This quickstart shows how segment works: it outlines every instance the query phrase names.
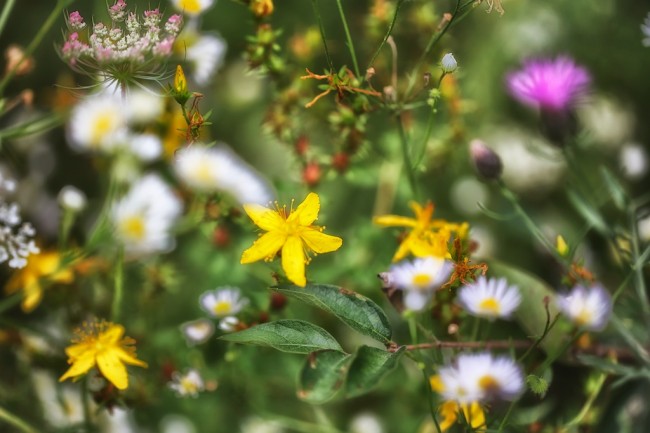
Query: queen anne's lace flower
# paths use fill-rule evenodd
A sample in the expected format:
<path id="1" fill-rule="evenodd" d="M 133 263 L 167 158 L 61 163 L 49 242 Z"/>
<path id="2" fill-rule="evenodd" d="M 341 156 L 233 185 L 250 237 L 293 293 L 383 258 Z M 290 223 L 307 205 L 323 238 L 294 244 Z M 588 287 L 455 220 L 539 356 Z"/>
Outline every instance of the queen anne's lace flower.
<path id="1" fill-rule="evenodd" d="M 4 178 L 0 174 L 0 263 L 7 261 L 10 268 L 24 268 L 27 264 L 27 259 L 30 255 L 39 253 L 39 250 L 34 241 L 35 230 L 30 223 L 23 223 L 20 214 L 20 209 L 17 203 L 7 202 L 5 197 L 10 194 L 15 190 L 16 185 L 14 181 Z"/>

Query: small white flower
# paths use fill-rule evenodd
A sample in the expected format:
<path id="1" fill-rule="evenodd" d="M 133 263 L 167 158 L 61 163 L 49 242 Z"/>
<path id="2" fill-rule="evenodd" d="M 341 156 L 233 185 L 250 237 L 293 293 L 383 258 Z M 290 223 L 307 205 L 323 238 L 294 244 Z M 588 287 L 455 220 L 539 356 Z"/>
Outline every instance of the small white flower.
<path id="1" fill-rule="evenodd" d="M 443 386 L 443 394 L 446 399 L 466 403 L 475 402 L 498 398 L 506 400 L 515 400 L 524 390 L 524 379 L 522 370 L 518 364 L 510 358 L 501 356 L 495 356 L 487 353 L 461 354 L 452 365 L 441 368 L 439 373 Z"/>
<path id="2" fill-rule="evenodd" d="M 143 162 L 150 162 L 159 158 L 162 153 L 162 144 L 161 140 L 157 135 L 145 133 L 131 136 L 128 141 L 128 148 L 130 152 Z"/>
<path id="3" fill-rule="evenodd" d="M 557 296 L 557 306 L 568 318 L 578 326 L 589 330 L 596 331 L 602 330 L 606 326 L 612 311 L 612 302 L 611 297 L 605 288 L 600 283 L 595 283 L 591 287 L 587 287 L 577 284 L 570 293 L 563 295 Z"/>
<path id="4" fill-rule="evenodd" d="M 73 212 L 80 212 L 85 208 L 87 204 L 87 200 L 86 196 L 82 191 L 71 185 L 67 185 L 61 189 L 58 195 L 58 201 L 61 207 L 66 210 Z"/>
<path id="5" fill-rule="evenodd" d="M 197 370 L 193 369 L 189 369 L 184 375 L 177 372 L 172 373 L 172 382 L 169 383 L 169 387 L 176 392 L 179 396 L 184 397 L 188 396 L 197 397 L 199 392 L 203 391 L 205 387 L 203 379 Z"/>
<path id="6" fill-rule="evenodd" d="M 171 0 L 172 4 L 181 12 L 187 15 L 196 16 L 202 13 L 206 10 L 211 7 L 215 0 Z"/>
<path id="7" fill-rule="evenodd" d="M 441 61 L 441 66 L 444 73 L 452 73 L 456 71 L 458 67 L 457 61 L 456 60 L 452 53 L 448 53 L 443 56 L 443 57 Z"/>
<path id="8" fill-rule="evenodd" d="M 362 413 L 355 416 L 350 423 L 350 427 L 349 429 L 350 433 L 383 433 L 384 431 L 381 421 L 377 415 L 373 413 L 365 412 L 367 413 Z"/>
<path id="9" fill-rule="evenodd" d="M 650 214 L 645 216 L 638 220 L 638 229 L 639 237 L 642 242 L 650 242 Z"/>
<path id="10" fill-rule="evenodd" d="M 211 320 L 205 319 L 201 319 L 184 323 L 180 327 L 182 333 L 189 345 L 196 345 L 201 344 L 208 340 L 214 333 L 214 326 Z"/>
<path id="11" fill-rule="evenodd" d="M 110 152 L 117 146 L 123 143 L 127 133 L 127 124 L 124 105 L 118 95 L 103 92 L 98 94 L 91 95 L 74 107 L 68 124 L 70 143 L 76 150 L 86 150 Z"/>
<path id="12" fill-rule="evenodd" d="M 195 42 L 187 47 L 185 54 L 186 60 L 192 64 L 193 68 L 192 76 L 195 82 L 200 86 L 206 86 L 210 81 L 215 73 L 222 65 L 225 57 L 227 46 L 225 42 L 221 37 L 214 35 L 201 35 Z"/>
<path id="13" fill-rule="evenodd" d="M 405 291 L 404 302 L 407 309 L 414 311 L 419 311 L 423 309 L 429 301 L 434 291 L 447 281 L 453 269 L 453 265 L 448 261 L 441 258 L 433 257 L 427 257 L 423 258 L 417 258 L 411 261 L 403 261 L 392 266 L 389 271 L 387 279 L 396 288 Z"/>
<path id="14" fill-rule="evenodd" d="M 474 315 L 493 319 L 499 317 L 507 318 L 514 312 L 521 302 L 521 296 L 516 286 L 509 286 L 505 278 L 494 279 L 496 278 L 488 279 L 481 275 L 475 282 L 464 286 L 458 291 L 457 300 L 467 311 Z"/>
<path id="15" fill-rule="evenodd" d="M 128 94 L 127 101 L 125 105 L 126 112 L 125 114 L 127 119 L 130 124 L 140 125 L 154 122 L 163 114 L 165 102 L 165 98 L 156 94 L 151 91 L 147 91 L 140 89 L 132 92 Z"/>
<path id="16" fill-rule="evenodd" d="M 171 227 L 182 211 L 182 205 L 169 186 L 157 175 L 149 174 L 137 181 L 126 195 L 113 208 L 112 217 L 116 230 L 117 237 L 125 246 L 127 252 L 138 255 L 166 251 L 174 245 L 170 232 Z"/>
<path id="17" fill-rule="evenodd" d="M 644 36 L 642 43 L 645 47 L 649 47 L 650 45 L 650 12 L 646 17 L 642 25 L 641 26 L 641 30 Z"/>
<path id="18" fill-rule="evenodd" d="M 227 286 L 225 287 L 221 287 L 214 290 L 203 293 L 200 297 L 199 301 L 201 308 L 214 317 L 222 318 L 235 315 L 248 305 L 249 301 L 247 298 L 242 297 L 239 289 L 237 288 Z"/>
<path id="19" fill-rule="evenodd" d="M 230 316 L 223 318 L 219 323 L 219 329 L 225 332 L 231 332 L 235 331 L 237 326 L 240 322 L 236 317 L 232 316 Z"/>
<path id="20" fill-rule="evenodd" d="M 643 146 L 636 144 L 627 144 L 621 148 L 619 157 L 620 163 L 623 173 L 628 179 L 635 180 L 641 179 L 648 171 L 648 155 Z"/>

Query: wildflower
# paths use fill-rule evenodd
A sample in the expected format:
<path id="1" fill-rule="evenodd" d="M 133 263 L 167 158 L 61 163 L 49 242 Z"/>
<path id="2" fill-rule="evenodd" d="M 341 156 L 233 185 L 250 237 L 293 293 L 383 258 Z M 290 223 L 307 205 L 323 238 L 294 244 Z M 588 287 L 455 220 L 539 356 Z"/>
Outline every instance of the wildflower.
<path id="1" fill-rule="evenodd" d="M 441 65 L 443 73 L 448 74 L 448 73 L 452 73 L 456 71 L 458 67 L 457 61 L 456 60 L 452 53 L 448 53 L 443 56 L 443 57 L 441 61 Z"/>
<path id="2" fill-rule="evenodd" d="M 644 22 L 641 26 L 641 30 L 644 36 L 644 39 L 642 40 L 642 44 L 646 47 L 650 46 L 650 12 L 645 18 Z"/>
<path id="3" fill-rule="evenodd" d="M 183 323 L 180 328 L 183 335 L 189 345 L 194 345 L 201 344 L 208 340 L 214 334 L 214 326 L 211 320 L 204 319 L 200 319 L 194 321 Z"/>
<path id="4" fill-rule="evenodd" d="M 69 140 L 72 147 L 78 150 L 85 150 L 109 152 L 114 150 L 125 141 L 128 132 L 125 106 L 120 98 L 116 95 L 105 92 L 88 96 L 74 107 L 68 124 Z"/>
<path id="5" fill-rule="evenodd" d="M 211 7 L 215 0 L 171 0 L 176 9 L 184 13 L 191 16 L 196 16 L 204 12 Z"/>
<path id="6" fill-rule="evenodd" d="M 410 202 L 409 205 L 415 214 L 415 218 L 411 218 L 394 215 L 387 215 L 375 217 L 372 221 L 376 224 L 387 227 L 407 227 L 412 229 L 401 243 L 392 260 L 396 262 L 406 257 L 409 253 L 417 257 L 424 257 L 431 256 L 445 258 L 450 258 L 451 256 L 448 250 L 448 244 L 453 233 L 460 238 L 466 238 L 469 226 L 465 223 L 461 224 L 450 223 L 442 219 L 431 220 L 434 210 L 434 204 L 429 202 L 423 207 L 415 202 Z"/>
<path id="7" fill-rule="evenodd" d="M 521 296 L 516 286 L 509 286 L 505 278 L 489 279 L 481 275 L 476 281 L 470 284 L 462 286 L 458 292 L 457 299 L 460 304 L 469 312 L 477 316 L 493 319 L 498 317 L 507 318 L 514 312 L 521 302 Z"/>
<path id="8" fill-rule="evenodd" d="M 174 82 L 171 91 L 172 95 L 176 101 L 178 103 L 182 106 L 184 106 L 191 96 L 191 95 L 187 87 L 187 80 L 185 74 L 181 65 L 177 65 L 176 72 L 174 78 Z"/>
<path id="9" fill-rule="evenodd" d="M 8 261 L 8 267 L 19 269 L 27 266 L 27 259 L 40 251 L 37 247 L 33 239 L 35 235 L 35 231 L 33 227 L 30 223 L 23 223 L 20 214 L 20 209 L 18 204 L 6 201 L 6 197 L 15 191 L 16 183 L 12 180 L 4 178 L 0 173 L 0 263 Z"/>
<path id="10" fill-rule="evenodd" d="M 577 65 L 570 57 L 561 56 L 555 59 L 537 59 L 526 62 L 521 70 L 511 73 L 507 78 L 508 88 L 512 96 L 520 102 L 531 107 L 551 111 L 562 111 L 573 107 L 586 94 L 590 80 L 589 73 L 582 67 Z"/>
<path id="11" fill-rule="evenodd" d="M 83 375 L 96 366 L 104 377 L 116 387 L 121 390 L 128 388 L 128 378 L 125 364 L 147 368 L 147 363 L 137 359 L 134 346 L 135 341 L 128 337 L 124 337 L 124 327 L 110 322 L 96 320 L 91 322 L 86 322 L 83 327 L 75 330 L 75 336 L 72 340 L 73 345 L 67 347 L 65 351 L 68 356 L 68 363 L 72 365 L 58 381 L 63 381 L 69 378 L 75 378 Z"/>
<path id="12" fill-rule="evenodd" d="M 482 141 L 477 139 L 471 141 L 470 146 L 470 156 L 477 173 L 483 178 L 487 180 L 495 180 L 500 178 L 503 170 L 503 165 L 499 156 Z"/>
<path id="13" fill-rule="evenodd" d="M 439 406 L 438 411 L 441 415 L 442 419 L 439 424 L 442 433 L 447 431 L 458 421 L 460 412 L 462 409 L 463 416 L 475 431 L 484 431 L 483 429 L 477 430 L 486 425 L 485 414 L 480 404 L 476 401 L 461 404 L 454 400 L 447 400 Z M 432 390 L 439 394 L 443 394 L 445 389 L 440 375 L 435 375 L 430 378 L 430 385 Z"/>
<path id="14" fill-rule="evenodd" d="M 127 4 L 122 0 L 118 0 L 115 4 L 109 7 L 108 11 L 111 21 L 108 25 L 101 22 L 94 23 L 91 31 L 80 33 L 85 27 L 84 18 L 76 11 L 71 13 L 67 20 L 69 31 L 67 38 L 60 50 L 61 57 L 76 71 L 90 75 L 98 74 L 108 81 L 123 84 L 144 79 L 158 80 L 166 59 L 172 54 L 172 46 L 182 26 L 182 18 L 178 15 L 173 15 L 162 25 L 162 16 L 158 9 L 144 11 L 143 15 L 139 17 L 136 13 L 126 11 Z"/>
<path id="15" fill-rule="evenodd" d="M 165 104 L 165 98 L 152 92 L 153 91 L 139 89 L 129 92 L 126 99 L 126 103 L 123 104 L 126 119 L 130 125 L 145 125 L 151 123 L 156 122 L 164 112 Z"/>
<path id="16" fill-rule="evenodd" d="M 569 247 L 562 235 L 557 235 L 556 240 L 556 250 L 560 256 L 565 257 L 568 255 L 569 251 Z"/>
<path id="17" fill-rule="evenodd" d="M 140 179 L 132 186 L 130 190 L 114 207 L 112 211 L 112 219 L 116 229 L 116 236 L 125 246 L 127 252 L 138 255 L 164 251 L 168 250 L 174 244 L 170 232 L 171 227 L 180 214 L 182 209 L 181 202 L 167 185 L 157 175 L 149 174 Z"/>
<path id="18" fill-rule="evenodd" d="M 437 257 L 428 257 L 424 258 L 418 258 L 411 261 L 405 261 L 391 266 L 388 276 L 391 285 L 406 292 L 404 300 L 406 308 L 412 311 L 419 311 L 423 309 L 430 299 L 433 292 L 445 283 L 451 274 L 453 267 L 450 261 Z"/>
<path id="19" fill-rule="evenodd" d="M 236 330 L 240 322 L 236 317 L 232 316 L 230 316 L 223 318 L 219 323 L 219 329 L 224 332 L 232 332 Z"/>
<path id="20" fill-rule="evenodd" d="M 67 185 L 61 189 L 58 195 L 58 201 L 60 206 L 65 210 L 76 213 L 81 212 L 85 208 L 87 204 L 87 200 L 86 196 L 82 191 L 75 187 L 70 185 Z"/>
<path id="21" fill-rule="evenodd" d="M 612 311 L 612 301 L 610 296 L 606 289 L 599 283 L 595 283 L 588 287 L 578 283 L 568 294 L 557 296 L 557 302 L 558 308 L 572 321 L 579 327 L 593 331 L 600 331 L 606 326 Z"/>
<path id="22" fill-rule="evenodd" d="M 287 214 L 286 206 L 280 208 L 276 203 L 276 210 L 266 208 L 256 204 L 244 205 L 244 209 L 253 222 L 259 227 L 266 231 L 250 248 L 243 252 L 240 263 L 247 264 L 263 259 L 270 261 L 276 256 L 277 252 L 281 250 L 282 267 L 288 279 L 295 284 L 301 287 L 306 286 L 305 266 L 310 260 L 304 253 L 311 251 L 320 254 L 338 250 L 342 244 L 342 238 L 322 233 L 324 227 L 311 225 L 317 219 L 320 208 L 320 199 L 316 193 L 309 193 L 303 202 L 293 211 L 293 206 Z"/>
<path id="23" fill-rule="evenodd" d="M 647 173 L 649 168 L 648 159 L 648 154 L 643 146 L 638 144 L 627 144 L 621 148 L 619 156 L 619 165 L 625 177 L 631 180 L 638 180 L 643 178 Z"/>
<path id="24" fill-rule="evenodd" d="M 351 433 L 384 433 L 385 430 L 380 419 L 376 414 L 369 412 L 363 412 L 354 416 L 354 417 L 350 422 L 348 431 Z"/>
<path id="25" fill-rule="evenodd" d="M 40 304 L 43 294 L 43 290 L 42 283 L 46 281 L 52 283 L 72 283 L 74 276 L 72 270 L 64 265 L 61 255 L 56 251 L 49 251 L 31 255 L 27 259 L 26 266 L 14 273 L 6 284 L 5 289 L 6 293 L 13 293 L 23 290 L 23 300 L 21 306 L 22 310 L 27 313 L 31 312 Z"/>
<path id="26" fill-rule="evenodd" d="M 192 68 L 192 79 L 200 86 L 207 86 L 215 73 L 223 64 L 225 58 L 227 47 L 226 42 L 218 35 L 203 34 L 194 38 L 183 38 L 183 41 L 191 40 L 192 42 L 185 45 L 185 58 Z"/>
<path id="27" fill-rule="evenodd" d="M 157 135 L 148 133 L 134 135 L 129 137 L 128 142 L 128 150 L 142 162 L 150 162 L 159 158 L 162 154 L 162 141 Z"/>
<path id="28" fill-rule="evenodd" d="M 204 192 L 215 192 L 219 191 L 226 192 L 233 196 L 238 203 L 243 204 L 255 203 L 256 204 L 267 203 L 272 197 L 269 185 L 258 173 L 225 145 L 221 145 L 209 148 L 196 144 L 178 151 L 174 161 L 174 170 L 181 181 L 191 188 Z"/>
<path id="29" fill-rule="evenodd" d="M 194 369 L 189 369 L 184 375 L 177 372 L 172 373 L 172 381 L 169 385 L 170 388 L 176 392 L 179 396 L 184 397 L 188 396 L 197 397 L 199 393 L 205 389 L 204 381 L 198 371 Z"/>
<path id="30" fill-rule="evenodd" d="M 452 365 L 448 365 L 440 369 L 439 374 L 444 387 L 442 394 L 446 399 L 467 404 L 497 398 L 508 400 L 515 400 L 524 391 L 524 383 L 522 369 L 510 358 L 501 356 L 495 357 L 490 353 L 460 354 Z"/>
<path id="31" fill-rule="evenodd" d="M 237 288 L 226 286 L 217 288 L 211 291 L 207 291 L 200 296 L 199 303 L 202 309 L 214 317 L 223 318 L 237 314 L 248 305 L 249 301 L 247 298 L 241 296 L 241 291 Z"/>

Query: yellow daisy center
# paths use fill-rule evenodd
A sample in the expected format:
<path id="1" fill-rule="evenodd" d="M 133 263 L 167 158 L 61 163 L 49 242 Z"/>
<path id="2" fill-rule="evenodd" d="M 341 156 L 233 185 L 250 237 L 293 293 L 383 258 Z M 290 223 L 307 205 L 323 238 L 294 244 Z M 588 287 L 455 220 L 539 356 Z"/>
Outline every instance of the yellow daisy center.
<path id="1" fill-rule="evenodd" d="M 486 298 L 479 304 L 479 308 L 484 311 L 487 312 L 494 314 L 498 314 L 500 311 L 500 305 L 498 301 L 494 298 Z"/>
<path id="2" fill-rule="evenodd" d="M 213 311 L 215 315 L 220 316 L 226 315 L 230 313 L 232 309 L 232 305 L 230 301 L 219 301 L 213 306 Z"/>
<path id="3" fill-rule="evenodd" d="M 431 284 L 432 279 L 431 275 L 420 273 L 422 274 L 417 274 L 413 276 L 412 281 L 413 284 L 418 287 L 422 288 L 426 287 Z"/>
<path id="4" fill-rule="evenodd" d="M 114 123 L 114 113 L 110 112 L 104 112 L 97 116 L 94 121 L 92 125 L 92 140 L 91 140 L 94 145 L 99 145 L 103 137 L 108 134 L 113 127 Z"/>
<path id="5" fill-rule="evenodd" d="M 579 326 L 583 326 L 588 324 L 592 322 L 593 318 L 591 313 L 590 311 L 586 309 L 582 309 L 582 310 L 575 318 L 575 323 Z"/>
<path id="6" fill-rule="evenodd" d="M 194 394 L 198 392 L 198 388 L 197 383 L 188 377 L 184 377 L 180 382 L 181 387 L 185 393 L 192 394 Z"/>
<path id="7" fill-rule="evenodd" d="M 209 183 L 213 180 L 212 171 L 210 165 L 205 161 L 200 161 L 195 170 L 194 175 L 199 182 L 204 183 Z"/>
<path id="8" fill-rule="evenodd" d="M 181 8 L 184 12 L 189 13 L 197 13 L 201 12 L 202 8 L 202 5 L 200 0 L 182 0 L 180 4 Z"/>
<path id="9" fill-rule="evenodd" d="M 479 387 L 485 391 L 494 391 L 499 389 L 500 388 L 499 383 L 494 377 L 489 375 L 485 375 L 479 379 Z"/>
<path id="10" fill-rule="evenodd" d="M 132 216 L 127 218 L 122 222 L 121 227 L 124 234 L 130 238 L 138 240 L 142 240 L 145 235 L 145 224 L 143 218 L 140 216 Z"/>

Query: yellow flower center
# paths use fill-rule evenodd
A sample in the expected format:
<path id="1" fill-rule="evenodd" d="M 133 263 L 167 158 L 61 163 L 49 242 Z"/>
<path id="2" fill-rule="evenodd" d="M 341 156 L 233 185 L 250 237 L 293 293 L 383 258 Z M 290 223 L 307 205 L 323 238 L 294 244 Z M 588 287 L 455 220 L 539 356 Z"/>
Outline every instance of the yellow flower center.
<path id="1" fill-rule="evenodd" d="M 91 141 L 93 145 L 98 146 L 103 138 L 109 133 L 114 126 L 114 113 L 110 112 L 104 112 L 97 116 L 92 126 L 92 137 Z"/>
<path id="2" fill-rule="evenodd" d="M 500 388 L 499 383 L 495 378 L 489 375 L 485 375 L 479 379 L 479 387 L 485 391 L 489 392 L 490 391 L 495 391 L 499 389 Z"/>
<path id="3" fill-rule="evenodd" d="M 586 309 L 582 309 L 582 311 L 576 316 L 574 320 L 577 325 L 579 326 L 583 326 L 588 324 L 592 322 L 593 318 L 591 313 L 590 311 Z"/>
<path id="4" fill-rule="evenodd" d="M 180 383 L 181 387 L 185 393 L 190 394 L 196 394 L 199 390 L 196 382 L 191 379 L 188 377 L 184 377 L 181 381 Z"/>
<path id="5" fill-rule="evenodd" d="M 498 314 L 500 311 L 500 305 L 498 301 L 494 298 L 486 298 L 479 304 L 479 308 L 485 312 L 486 312 L 494 314 Z"/>
<path id="6" fill-rule="evenodd" d="M 121 227 L 122 230 L 127 237 L 138 240 L 142 240 L 145 235 L 145 224 L 143 218 L 140 216 L 132 216 L 127 218 L 122 222 Z"/>
<path id="7" fill-rule="evenodd" d="M 426 288 L 431 283 L 432 279 L 431 275 L 421 273 L 423 274 L 417 274 L 413 276 L 412 281 L 413 285 L 414 285 L 420 288 Z"/>
<path id="8" fill-rule="evenodd" d="M 202 8 L 201 1 L 199 0 L 182 0 L 180 4 L 181 9 L 185 12 L 188 13 L 197 13 L 201 12 Z"/>
<path id="9" fill-rule="evenodd" d="M 211 166 L 205 161 L 201 161 L 197 166 L 194 174 L 196 178 L 199 182 L 207 184 L 211 183 L 213 179 Z"/>
<path id="10" fill-rule="evenodd" d="M 231 302 L 227 301 L 219 301 L 214 305 L 213 310 L 214 314 L 218 316 L 223 316 L 229 314 L 232 310 L 232 306 Z"/>

